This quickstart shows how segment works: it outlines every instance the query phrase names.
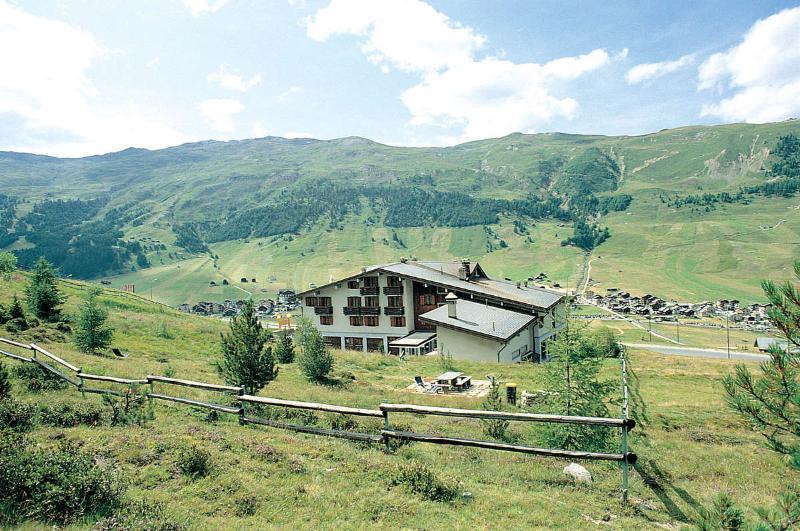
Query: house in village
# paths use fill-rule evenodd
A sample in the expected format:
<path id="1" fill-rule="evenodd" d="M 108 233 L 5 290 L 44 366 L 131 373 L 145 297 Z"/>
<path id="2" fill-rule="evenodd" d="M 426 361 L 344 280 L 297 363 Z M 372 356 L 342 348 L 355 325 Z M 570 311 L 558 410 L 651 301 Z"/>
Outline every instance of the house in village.
<path id="1" fill-rule="evenodd" d="M 442 262 L 400 260 L 400 262 L 366 267 L 360 273 L 300 293 L 303 314 L 312 319 L 329 346 L 356 350 L 416 354 L 424 354 L 438 348 L 456 358 L 503 362 L 546 359 L 547 345 L 565 323 L 565 301 L 563 295 L 557 292 L 489 277 L 480 265 L 467 260 Z"/>

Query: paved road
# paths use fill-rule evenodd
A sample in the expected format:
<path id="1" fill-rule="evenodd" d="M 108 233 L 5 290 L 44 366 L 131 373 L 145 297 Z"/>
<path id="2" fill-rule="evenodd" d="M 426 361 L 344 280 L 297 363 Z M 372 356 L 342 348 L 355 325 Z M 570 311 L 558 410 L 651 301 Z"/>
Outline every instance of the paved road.
<path id="1" fill-rule="evenodd" d="M 709 349 L 679 346 L 674 346 L 643 343 L 631 343 L 623 342 L 626 347 L 648 350 L 666 355 L 671 355 L 708 358 L 727 359 L 728 355 L 726 350 Z M 768 355 L 752 353 L 747 353 L 731 350 L 730 354 L 731 360 L 746 361 L 754 361 L 759 362 L 769 359 Z"/>

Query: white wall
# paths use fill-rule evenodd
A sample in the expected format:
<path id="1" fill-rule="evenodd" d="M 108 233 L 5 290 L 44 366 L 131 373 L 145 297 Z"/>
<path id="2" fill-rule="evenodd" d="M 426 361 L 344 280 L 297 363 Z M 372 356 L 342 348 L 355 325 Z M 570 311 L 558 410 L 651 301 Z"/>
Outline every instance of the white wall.
<path id="1" fill-rule="evenodd" d="M 498 362 L 498 351 L 502 348 L 503 344 L 499 341 L 443 327 L 437 327 L 437 347 L 440 353 L 451 354 L 454 359 L 463 359 L 476 361 L 493 362 Z"/>

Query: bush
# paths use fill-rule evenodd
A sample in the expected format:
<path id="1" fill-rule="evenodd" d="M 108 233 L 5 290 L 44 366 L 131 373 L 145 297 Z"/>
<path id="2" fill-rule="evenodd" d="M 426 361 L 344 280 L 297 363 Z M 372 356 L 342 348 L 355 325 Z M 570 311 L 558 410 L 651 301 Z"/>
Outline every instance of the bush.
<path id="1" fill-rule="evenodd" d="M 310 321 L 305 319 L 300 322 L 299 333 L 302 350 L 298 360 L 304 375 L 310 380 L 316 382 L 324 381 L 333 368 L 334 361 L 333 356 L 330 351 L 324 343 L 323 339 L 319 332 Z"/>
<path id="2" fill-rule="evenodd" d="M 156 531 L 182 531 L 187 526 L 169 517 L 166 513 L 164 504 L 145 500 L 138 500 L 126 504 L 121 510 L 112 516 L 100 520 L 92 527 L 93 531 L 137 531 L 141 530 Z"/>
<path id="3" fill-rule="evenodd" d="M 42 367 L 34 363 L 25 363 L 15 367 L 13 371 L 15 377 L 22 380 L 27 390 L 34 393 L 43 391 L 58 390 L 65 389 L 68 384 L 64 380 L 42 368 Z"/>
<path id="4" fill-rule="evenodd" d="M 33 405 L 17 401 L 9 397 L 0 401 L 0 429 L 6 429 L 19 432 L 29 431 L 34 427 L 36 418 L 36 411 Z"/>
<path id="5" fill-rule="evenodd" d="M 392 475 L 391 484 L 394 486 L 402 486 L 410 492 L 430 501 L 452 501 L 457 498 L 459 489 L 457 484 L 446 482 L 441 479 L 429 469 L 420 463 L 400 464 Z"/>
<path id="6" fill-rule="evenodd" d="M 510 442 L 510 434 L 508 433 L 509 421 L 500 419 L 480 419 L 483 432 L 487 437 L 502 441 Z M 491 377 L 491 389 L 486 399 L 482 404 L 482 409 L 489 411 L 498 411 L 502 410 L 502 402 L 499 382 L 495 379 Z"/>
<path id="7" fill-rule="evenodd" d="M 9 376 L 9 373 L 4 363 L 0 360 L 0 401 L 10 396 L 12 387 Z"/>
<path id="8" fill-rule="evenodd" d="M 145 424 L 148 419 L 148 415 L 145 404 L 145 396 L 139 392 L 138 386 L 132 385 L 124 393 L 122 397 L 116 397 L 112 395 L 104 394 L 102 398 L 103 404 L 107 406 L 111 409 L 111 417 L 110 421 L 112 426 L 126 425 L 136 425 L 141 426 Z"/>
<path id="9" fill-rule="evenodd" d="M 48 426 L 63 428 L 67 428 L 81 425 L 94 426 L 98 426 L 104 423 L 105 419 L 104 413 L 102 409 L 92 404 L 86 404 L 74 405 L 64 403 L 51 406 L 46 405 L 40 406 L 39 415 L 41 423 Z"/>
<path id="10" fill-rule="evenodd" d="M 113 468 L 96 463 L 92 455 L 79 449 L 74 443 L 63 441 L 55 448 L 44 448 L 31 444 L 18 437 L 5 437 L 0 440 L 0 483 L 3 487 L 0 491 L 0 502 L 4 507 L 0 517 L 5 519 L 4 524 L 12 524 L 24 519 L 33 519 L 63 525 L 90 515 L 107 515 L 118 506 L 125 488 L 118 471 Z"/>
<path id="11" fill-rule="evenodd" d="M 211 458 L 210 453 L 196 446 L 182 448 L 178 453 L 176 463 L 179 471 L 188 477 L 194 480 L 208 475 L 211 470 Z"/>

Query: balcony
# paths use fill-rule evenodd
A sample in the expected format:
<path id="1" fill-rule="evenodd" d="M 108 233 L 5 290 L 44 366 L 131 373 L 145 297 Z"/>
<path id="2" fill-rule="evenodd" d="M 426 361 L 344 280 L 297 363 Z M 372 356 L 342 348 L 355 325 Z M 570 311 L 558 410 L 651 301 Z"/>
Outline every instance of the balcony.
<path id="1" fill-rule="evenodd" d="M 377 287 L 361 287 L 360 290 L 360 294 L 363 295 L 379 295 L 379 288 Z"/>
<path id="2" fill-rule="evenodd" d="M 354 316 L 358 315 L 367 316 L 380 316 L 380 307 L 366 307 L 344 306 L 343 311 L 344 315 L 349 316 Z"/>
<path id="3" fill-rule="evenodd" d="M 401 316 L 405 315 L 405 308 L 403 307 L 384 307 L 384 314 L 388 316 Z"/>
<path id="4" fill-rule="evenodd" d="M 333 315 L 333 307 L 331 306 L 315 306 L 314 311 L 315 315 Z"/>
<path id="5" fill-rule="evenodd" d="M 345 306 L 344 308 L 343 306 L 343 311 L 344 315 L 348 316 L 353 315 L 360 315 L 360 313 L 361 307 L 351 306 Z"/>
<path id="6" fill-rule="evenodd" d="M 385 286 L 387 287 L 383 287 L 383 293 L 386 295 L 402 295 L 403 293 L 403 287 L 401 286 Z"/>

